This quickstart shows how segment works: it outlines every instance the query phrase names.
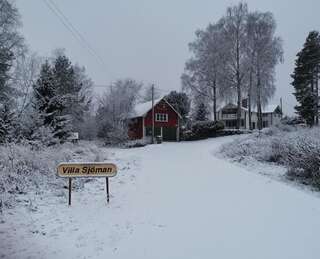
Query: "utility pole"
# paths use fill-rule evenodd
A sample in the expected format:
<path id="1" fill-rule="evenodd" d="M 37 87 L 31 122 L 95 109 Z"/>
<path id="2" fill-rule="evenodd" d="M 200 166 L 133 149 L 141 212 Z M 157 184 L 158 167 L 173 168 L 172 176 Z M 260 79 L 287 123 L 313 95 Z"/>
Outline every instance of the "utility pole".
<path id="1" fill-rule="evenodd" d="M 152 84 L 152 144 L 154 144 L 154 131 L 155 127 L 154 122 L 155 118 L 154 117 L 154 84 Z"/>

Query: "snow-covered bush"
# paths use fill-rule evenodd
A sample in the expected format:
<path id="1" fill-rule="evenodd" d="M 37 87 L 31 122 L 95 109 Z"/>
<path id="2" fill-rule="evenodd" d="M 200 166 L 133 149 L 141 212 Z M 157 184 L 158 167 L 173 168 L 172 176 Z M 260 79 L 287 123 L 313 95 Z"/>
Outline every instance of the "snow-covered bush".
<path id="1" fill-rule="evenodd" d="M 284 149 L 285 157 L 285 163 L 288 167 L 288 176 L 293 179 L 297 179 L 320 188 L 320 128 L 315 128 L 313 129 L 307 129 L 302 132 L 298 135 L 298 134 L 287 143 L 286 149 Z"/>
<path id="2" fill-rule="evenodd" d="M 183 140 L 189 141 L 190 140 L 194 140 L 205 139 L 211 137 L 215 137 L 219 131 L 223 130 L 224 126 L 222 122 L 206 121 L 196 121 L 198 122 L 194 122 L 191 126 L 191 130 L 186 130 L 183 134 Z"/>
<path id="3" fill-rule="evenodd" d="M 265 129 L 260 132 L 254 132 L 253 134 L 237 139 L 232 142 L 222 146 L 221 151 L 228 157 L 240 162 L 247 159 L 254 159 L 263 162 L 274 162 L 283 165 L 288 168 L 287 175 L 290 179 L 301 181 L 320 188 L 320 127 L 309 128 L 283 125 L 277 127 Z"/>
<path id="4" fill-rule="evenodd" d="M 123 146 L 126 148 L 132 148 L 143 147 L 147 145 L 152 143 L 152 139 L 149 137 L 148 137 L 145 139 L 131 140 L 126 142 Z"/>
<path id="5" fill-rule="evenodd" d="M 16 195 L 30 193 L 30 192 L 41 193 L 47 191 L 55 191 L 59 188 L 62 189 L 65 184 L 65 181 L 57 176 L 56 169 L 58 164 L 62 162 L 75 161 L 79 162 L 84 161 L 102 161 L 106 159 L 103 154 L 101 154 L 97 146 L 90 142 L 90 146 L 85 142 L 81 142 L 77 144 L 66 143 L 62 145 L 51 146 L 49 147 L 44 146 L 35 148 L 34 146 L 26 143 L 24 144 L 16 144 L 12 143 L 0 146 L 0 202 L 6 207 L 10 207 L 15 205 L 15 201 Z M 81 181 L 76 181 L 76 188 L 82 188 L 83 182 Z"/>
<path id="6" fill-rule="evenodd" d="M 221 149 L 222 153 L 231 158 L 237 161 L 241 161 L 248 157 L 253 158 L 259 161 L 270 161 L 272 151 L 271 148 L 271 141 L 266 137 L 269 135 L 259 135 L 258 133 L 254 133 L 251 135 L 247 136 L 244 138 L 237 139 L 229 144 L 223 145 Z"/>

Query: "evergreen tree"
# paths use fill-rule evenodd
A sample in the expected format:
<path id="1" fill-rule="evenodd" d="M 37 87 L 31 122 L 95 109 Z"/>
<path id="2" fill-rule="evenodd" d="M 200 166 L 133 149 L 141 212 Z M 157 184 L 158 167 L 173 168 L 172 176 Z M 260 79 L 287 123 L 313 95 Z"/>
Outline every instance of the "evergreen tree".
<path id="1" fill-rule="evenodd" d="M 64 55 L 60 54 L 54 62 L 53 73 L 55 85 L 59 95 L 63 97 L 63 104 L 64 108 L 61 115 L 68 115 L 68 120 L 71 120 L 72 127 L 70 127 L 70 130 L 79 130 L 79 127 L 82 122 L 85 115 L 88 111 L 90 107 L 91 99 L 91 89 L 93 84 L 90 78 L 88 78 L 83 67 L 79 67 L 78 65 L 73 66 L 70 60 Z"/>
<path id="2" fill-rule="evenodd" d="M 318 123 L 318 80 L 319 76 L 320 54 L 320 37 L 318 31 L 313 31 L 309 33 L 303 48 L 297 55 L 297 58 L 295 62 L 295 67 L 294 72 L 292 75 L 293 80 L 292 84 L 295 90 L 294 94 L 297 100 L 298 104 L 295 108 L 298 114 L 305 120 L 307 124 L 311 126 Z"/>
<path id="3" fill-rule="evenodd" d="M 209 114 L 208 110 L 206 106 L 206 105 L 202 102 L 198 104 L 196 108 L 195 120 L 198 121 L 204 121 L 208 120 L 208 114 Z"/>
<path id="4" fill-rule="evenodd" d="M 64 91 L 62 87 L 56 82 L 59 82 L 58 78 L 55 74 L 56 71 L 52 68 L 48 61 L 47 61 L 42 65 L 39 78 L 34 86 L 35 106 L 43 120 L 44 126 L 52 128 L 54 136 L 59 138 L 62 142 L 66 139 L 70 130 L 68 116 L 64 113 L 66 113 L 67 104 L 70 98 Z"/>
<path id="5" fill-rule="evenodd" d="M 61 140 L 59 141 L 64 141 L 68 138 L 69 134 L 72 130 L 79 130 L 83 118 L 88 111 L 91 100 L 91 93 L 92 81 L 86 76 L 84 68 L 80 68 L 79 66 L 73 66 L 69 59 L 64 54 L 59 54 L 54 60 L 52 65 L 47 61 L 42 65 L 39 77 L 34 87 L 35 106 L 43 119 L 44 125 L 53 129 L 53 135 Z"/>
<path id="6" fill-rule="evenodd" d="M 8 49 L 0 48 L 0 102 L 2 103 L 8 101 L 11 95 L 13 90 L 12 89 L 8 83 L 9 77 L 9 73 L 13 56 L 12 52 L 7 50 Z"/>
<path id="7" fill-rule="evenodd" d="M 3 143 L 7 141 L 11 141 L 13 135 L 15 118 L 15 114 L 12 103 L 14 101 L 12 97 L 14 92 L 8 81 L 9 81 L 10 76 L 9 74 L 13 57 L 13 53 L 6 48 L 0 46 L 0 143 Z"/>
<path id="8" fill-rule="evenodd" d="M 33 87 L 34 92 L 35 106 L 39 113 L 43 115 L 44 125 L 48 126 L 53 124 L 54 115 L 57 109 L 53 101 L 56 95 L 56 91 L 54 83 L 54 79 L 52 69 L 47 59 L 41 67 L 40 74 L 38 79 Z"/>
<path id="9" fill-rule="evenodd" d="M 76 83 L 75 78 L 75 74 L 74 69 L 69 59 L 64 55 L 59 55 L 54 62 L 53 68 L 53 72 L 55 83 L 56 88 L 59 94 L 62 95 L 66 96 L 71 99 L 81 90 L 81 86 L 77 84 Z"/>
<path id="10" fill-rule="evenodd" d="M 165 97 L 168 102 L 173 106 L 175 110 L 179 112 L 183 119 L 186 119 L 186 117 L 188 114 L 190 110 L 190 102 L 188 97 L 186 93 L 179 93 L 175 91 L 172 91 Z"/>

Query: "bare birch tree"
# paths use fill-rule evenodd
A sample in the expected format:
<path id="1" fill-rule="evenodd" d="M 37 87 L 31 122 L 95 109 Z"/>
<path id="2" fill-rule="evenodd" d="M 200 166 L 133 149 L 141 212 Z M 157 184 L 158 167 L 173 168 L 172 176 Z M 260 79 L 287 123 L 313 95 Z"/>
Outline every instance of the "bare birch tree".
<path id="1" fill-rule="evenodd" d="M 205 31 L 199 30 L 196 33 L 196 40 L 189 44 L 189 50 L 193 53 L 193 57 L 186 62 L 185 69 L 185 73 L 182 78 L 182 83 L 185 89 L 188 89 L 192 91 L 195 98 L 200 96 L 205 97 L 212 101 L 212 111 L 215 122 L 217 118 L 217 101 L 223 92 L 224 91 L 220 91 L 224 80 L 222 80 L 224 60 L 224 44 L 221 35 L 221 29 L 219 24 L 209 24 Z"/>
<path id="2" fill-rule="evenodd" d="M 272 13 L 268 12 L 263 13 L 259 12 L 255 12 L 248 15 L 247 25 L 248 53 L 250 63 L 249 70 L 250 76 L 248 93 L 250 110 L 249 115 L 249 122 L 251 115 L 251 101 L 253 96 L 254 102 L 257 108 L 258 114 L 258 128 L 262 129 L 262 106 L 266 104 L 273 96 L 275 92 L 275 68 L 277 64 L 283 60 L 283 55 L 282 42 L 281 37 L 275 37 L 276 23 Z"/>
<path id="3" fill-rule="evenodd" d="M 226 69 L 227 76 L 229 84 L 236 90 L 237 106 L 237 128 L 240 129 L 241 112 L 242 94 L 244 86 L 244 81 L 246 77 L 248 69 L 248 62 L 246 52 L 246 46 L 247 42 L 246 35 L 246 23 L 248 12 L 248 8 L 246 3 L 240 3 L 236 6 L 228 7 L 226 16 L 222 20 L 222 31 L 224 38 L 224 42 L 227 49 L 226 55 L 228 55 Z"/>

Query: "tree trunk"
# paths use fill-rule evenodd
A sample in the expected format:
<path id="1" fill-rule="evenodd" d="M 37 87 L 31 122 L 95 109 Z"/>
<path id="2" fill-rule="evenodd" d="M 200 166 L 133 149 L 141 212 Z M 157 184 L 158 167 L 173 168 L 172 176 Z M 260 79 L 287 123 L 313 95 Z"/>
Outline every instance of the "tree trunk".
<path id="1" fill-rule="evenodd" d="M 312 108 L 313 112 L 312 117 L 311 126 L 314 126 L 315 125 L 316 117 L 316 111 L 315 107 L 316 101 L 314 100 L 315 98 L 315 83 L 314 85 L 315 81 L 315 73 L 313 69 L 311 72 L 311 84 L 310 88 L 311 86 L 312 99 L 314 103 L 313 104 L 313 110 Z"/>
<path id="2" fill-rule="evenodd" d="M 240 48 L 239 43 L 239 33 L 237 30 L 236 41 L 236 75 L 237 93 L 237 99 L 238 97 L 237 104 L 237 129 L 240 129 L 241 113 L 241 91 L 240 66 Z"/>
<path id="3" fill-rule="evenodd" d="M 252 83 L 252 69 L 251 67 L 250 72 L 249 84 L 248 97 L 248 108 L 249 124 L 249 129 L 252 130 L 252 120 L 251 105 L 251 99 Z"/>
<path id="4" fill-rule="evenodd" d="M 257 91 L 258 89 L 257 98 L 257 103 L 258 119 L 258 129 L 261 130 L 262 128 L 262 116 L 261 99 L 261 87 L 260 74 L 258 74 L 257 83 Z"/>
<path id="5" fill-rule="evenodd" d="M 237 92 L 238 93 L 237 96 L 237 129 L 240 129 L 241 115 L 241 91 L 240 87 L 238 87 Z"/>
<path id="6" fill-rule="evenodd" d="M 216 85 L 214 82 L 213 93 L 213 109 L 214 121 L 215 121 L 217 120 L 216 115 L 217 115 L 216 113 L 217 109 L 216 104 L 217 106 L 216 97 Z"/>
<path id="7" fill-rule="evenodd" d="M 315 124 L 318 125 L 319 125 L 319 106 L 318 108 L 319 101 L 319 87 L 318 83 L 319 75 L 319 66 L 316 67 L 315 80 L 315 100 L 316 98 L 315 103 Z"/>

